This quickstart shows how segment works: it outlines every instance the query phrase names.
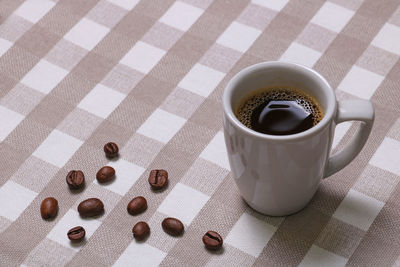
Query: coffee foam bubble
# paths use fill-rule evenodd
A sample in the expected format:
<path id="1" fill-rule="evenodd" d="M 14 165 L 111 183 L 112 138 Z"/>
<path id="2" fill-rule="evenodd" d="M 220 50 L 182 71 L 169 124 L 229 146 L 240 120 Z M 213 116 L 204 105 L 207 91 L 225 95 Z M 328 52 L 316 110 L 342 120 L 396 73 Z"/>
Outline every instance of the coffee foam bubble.
<path id="1" fill-rule="evenodd" d="M 253 93 L 243 100 L 236 112 L 236 116 L 243 124 L 249 128 L 251 128 L 251 118 L 253 110 L 262 104 L 274 100 L 280 100 L 295 101 L 307 111 L 313 115 L 313 125 L 315 125 L 322 120 L 323 116 L 322 108 L 314 98 L 304 92 L 296 89 L 280 88 L 270 88 L 266 89 L 261 89 Z"/>

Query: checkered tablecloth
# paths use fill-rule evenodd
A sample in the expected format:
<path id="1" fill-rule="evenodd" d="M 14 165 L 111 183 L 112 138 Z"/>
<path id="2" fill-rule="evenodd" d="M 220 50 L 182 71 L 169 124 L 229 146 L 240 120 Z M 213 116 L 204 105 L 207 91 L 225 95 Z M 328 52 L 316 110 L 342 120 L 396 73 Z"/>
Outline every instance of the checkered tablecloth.
<path id="1" fill-rule="evenodd" d="M 0 266 L 7 266 L 198 266 L 308 266 L 383 266 L 400 265 L 400 11 L 400 0 L 257 0 L 249 1 L 227 0 L 1 0 L 0 8 Z M 251 210 L 241 199 L 230 173 L 222 132 L 221 97 L 224 88 L 232 76 L 245 67 L 260 62 L 280 59 L 302 63 L 320 72 L 336 90 L 338 99 L 370 99 L 376 108 L 376 121 L 370 138 L 360 155 L 346 168 L 323 182 L 310 204 L 302 211 L 286 218 L 262 216 Z M 95 219 L 81 219 L 77 212 L 78 202 L 91 197 L 100 197 L 105 205 L 105 215 Z M 155 193 L 150 190 L 147 179 L 150 169 L 168 169 L 170 182 L 166 191 Z M 65 176 L 71 169 L 80 169 L 86 174 L 86 189 L 75 194 L 66 187 Z M 60 208 L 55 221 L 45 221 L 40 218 L 40 201 L 49 196 L 57 197 Z M 341 150 L 357 129 L 357 123 L 342 123 L 336 130 L 333 152 Z M 168 216 L 177 217 L 185 224 L 186 233 L 178 239 L 162 232 L 161 221 Z M 216 230 L 224 239 L 224 250 L 212 253 L 204 248 L 201 237 L 208 230 Z M 130 216 L 126 210 L 127 203 L 137 195 L 146 196 L 149 206 L 146 212 L 138 216 Z M 116 168 L 117 176 L 114 182 L 104 186 L 97 183 L 95 177 L 97 170 L 106 163 Z M 139 220 L 148 221 L 152 233 L 144 243 L 136 243 L 131 232 L 132 226 Z M 66 237 L 67 230 L 77 225 L 85 226 L 88 238 L 83 244 L 72 245 Z M 120 145 L 120 159 L 109 162 L 101 150 L 108 140 Z"/>

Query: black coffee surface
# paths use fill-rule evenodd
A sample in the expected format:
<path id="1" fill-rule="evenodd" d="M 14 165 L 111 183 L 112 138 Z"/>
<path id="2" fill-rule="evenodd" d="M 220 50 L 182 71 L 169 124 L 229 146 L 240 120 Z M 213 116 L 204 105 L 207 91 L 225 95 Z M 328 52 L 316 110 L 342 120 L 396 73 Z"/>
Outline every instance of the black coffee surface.
<path id="1" fill-rule="evenodd" d="M 302 132 L 314 126 L 322 119 L 323 115 L 322 109 L 313 97 L 297 89 L 277 89 L 261 89 L 245 98 L 238 110 L 236 115 L 241 122 L 249 128 L 261 133 L 273 135 L 288 135 Z"/>

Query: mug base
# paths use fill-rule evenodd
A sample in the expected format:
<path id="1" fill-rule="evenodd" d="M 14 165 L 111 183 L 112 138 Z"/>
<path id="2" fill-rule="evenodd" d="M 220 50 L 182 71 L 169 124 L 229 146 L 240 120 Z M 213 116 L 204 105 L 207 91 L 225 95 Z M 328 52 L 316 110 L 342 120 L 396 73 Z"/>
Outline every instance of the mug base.
<path id="1" fill-rule="evenodd" d="M 305 204 L 291 209 L 283 210 L 276 209 L 276 210 L 262 208 L 255 205 L 247 201 L 242 197 L 246 204 L 255 211 L 262 214 L 267 216 L 278 217 L 288 216 L 292 215 L 301 211 L 306 207 L 309 202 L 309 201 Z"/>

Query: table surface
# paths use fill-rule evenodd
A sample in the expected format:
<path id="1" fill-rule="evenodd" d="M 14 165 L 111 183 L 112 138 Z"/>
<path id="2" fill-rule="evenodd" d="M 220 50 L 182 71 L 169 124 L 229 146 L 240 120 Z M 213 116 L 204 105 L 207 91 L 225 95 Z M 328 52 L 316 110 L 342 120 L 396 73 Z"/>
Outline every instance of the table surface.
<path id="1" fill-rule="evenodd" d="M 379 266 L 400 265 L 400 107 L 400 1 L 352 0 L 274 0 L 232 1 L 226 0 L 86 0 L 5 0 L 0 2 L 0 168 L 0 266 L 55 266 L 128 266 L 250 266 L 342 265 Z M 376 119 L 372 133 L 363 151 L 349 166 L 323 182 L 309 205 L 302 211 L 286 218 L 263 216 L 252 211 L 240 197 L 231 175 L 223 139 L 221 116 L 221 94 L 231 77 L 246 66 L 259 62 L 279 59 L 298 62 L 313 68 L 327 78 L 339 99 L 370 99 L 376 108 Z M 89 197 L 101 197 L 105 206 L 105 215 L 92 219 L 81 219 L 77 212 L 77 204 Z M 156 193 L 150 190 L 147 180 L 150 169 L 168 169 L 170 180 L 167 190 Z M 341 150 L 357 129 L 357 123 L 342 123 L 337 129 L 332 152 Z M 52 221 L 42 221 L 39 211 L 40 202 L 47 196 L 57 197 L 59 204 L 58 216 Z M 72 169 L 82 169 L 86 177 L 86 188 L 76 194 L 68 189 L 64 176 Z M 218 231 L 224 239 L 224 250 L 212 253 L 203 248 L 201 237 L 208 230 Z M 178 238 L 166 235 L 161 228 L 161 221 L 168 216 L 180 218 L 185 225 L 185 234 Z M 127 203 L 138 194 L 148 199 L 148 210 L 139 216 L 130 216 L 126 210 Z M 131 230 L 136 221 L 148 221 L 152 233 L 145 242 L 137 243 L 132 236 Z M 95 174 L 100 167 L 107 164 L 115 167 L 117 174 L 115 181 L 106 185 L 97 184 Z M 87 229 L 87 241 L 77 245 L 71 244 L 66 237 L 67 230 L 78 224 Z M 120 158 L 111 162 L 105 158 L 102 148 L 107 141 L 117 142 L 120 148 Z"/>

